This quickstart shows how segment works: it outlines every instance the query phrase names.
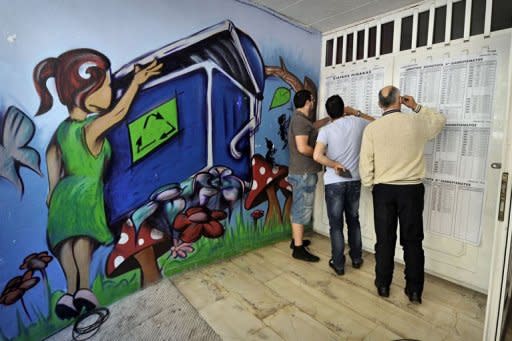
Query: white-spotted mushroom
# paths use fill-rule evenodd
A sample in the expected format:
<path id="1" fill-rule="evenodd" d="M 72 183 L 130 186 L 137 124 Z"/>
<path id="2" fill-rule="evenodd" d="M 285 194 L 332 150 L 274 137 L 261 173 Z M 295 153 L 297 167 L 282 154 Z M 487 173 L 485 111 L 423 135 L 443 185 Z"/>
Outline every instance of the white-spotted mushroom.
<path id="1" fill-rule="evenodd" d="M 130 219 L 127 219 L 122 226 L 119 239 L 113 250 L 108 257 L 106 267 L 106 273 L 108 277 L 114 277 L 135 269 L 140 269 L 141 273 L 141 286 L 145 287 L 161 278 L 161 274 L 158 268 L 157 259 L 171 248 L 172 244 L 172 239 L 167 235 L 161 231 L 152 227 L 147 221 L 143 221 L 138 232 Z"/>
<path id="2" fill-rule="evenodd" d="M 245 208 L 250 209 L 266 201 L 268 202 L 268 206 L 264 223 L 266 227 L 278 225 L 282 224 L 281 210 L 277 196 L 278 183 L 287 175 L 287 167 L 276 165 L 274 166 L 268 162 L 260 154 L 255 154 L 252 159 L 252 184 L 251 189 L 245 201 Z"/>

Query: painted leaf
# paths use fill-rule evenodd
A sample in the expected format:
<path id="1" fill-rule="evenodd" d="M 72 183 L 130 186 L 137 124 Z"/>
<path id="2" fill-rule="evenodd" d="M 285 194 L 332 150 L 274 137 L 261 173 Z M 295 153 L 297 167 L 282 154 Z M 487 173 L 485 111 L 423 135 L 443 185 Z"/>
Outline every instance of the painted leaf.
<path id="1" fill-rule="evenodd" d="M 27 146 L 34 135 L 35 131 L 35 126 L 31 119 L 18 108 L 12 106 L 8 108 L 3 124 L 0 148 L 0 176 L 6 179 L 15 185 L 18 190 L 22 193 L 24 192 L 24 185 L 19 172 L 19 168 L 23 166 L 29 168 L 38 174 L 42 175 L 40 168 L 40 154 L 34 149 Z"/>
<path id="2" fill-rule="evenodd" d="M 270 110 L 284 105 L 288 103 L 290 101 L 291 97 L 291 92 L 288 88 L 282 87 L 278 87 L 275 92 L 271 103 Z"/>

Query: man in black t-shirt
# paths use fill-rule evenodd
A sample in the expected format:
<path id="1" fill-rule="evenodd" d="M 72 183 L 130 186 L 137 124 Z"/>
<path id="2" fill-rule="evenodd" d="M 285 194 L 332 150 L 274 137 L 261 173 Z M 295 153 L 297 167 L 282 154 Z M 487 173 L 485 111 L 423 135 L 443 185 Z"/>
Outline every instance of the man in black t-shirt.
<path id="1" fill-rule="evenodd" d="M 315 100 L 311 92 L 304 90 L 299 90 L 294 97 L 294 103 L 296 110 L 291 118 L 288 134 L 288 141 L 290 156 L 288 182 L 293 186 L 293 198 L 290 221 L 291 219 L 293 240 L 292 241 L 293 251 L 292 256 L 297 259 L 312 262 L 318 262 L 320 258 L 312 254 L 304 247 L 310 244 L 308 240 L 303 240 L 304 226 L 310 222 L 312 216 L 314 203 L 314 196 L 317 180 L 317 174 L 321 169 L 321 165 L 315 162 L 312 157 L 315 143 L 319 128 L 329 122 L 328 118 L 317 121 L 313 123 L 312 119 L 315 113 L 313 109 Z"/>

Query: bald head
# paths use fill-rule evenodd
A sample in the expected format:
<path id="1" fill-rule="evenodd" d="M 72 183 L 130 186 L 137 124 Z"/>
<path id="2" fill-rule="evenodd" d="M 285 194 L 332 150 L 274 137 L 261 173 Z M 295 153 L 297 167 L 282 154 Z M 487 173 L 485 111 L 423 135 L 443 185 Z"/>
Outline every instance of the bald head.
<path id="1" fill-rule="evenodd" d="M 384 110 L 392 109 L 396 108 L 400 109 L 400 93 L 399 89 L 391 85 L 383 88 L 379 91 L 379 106 Z"/>

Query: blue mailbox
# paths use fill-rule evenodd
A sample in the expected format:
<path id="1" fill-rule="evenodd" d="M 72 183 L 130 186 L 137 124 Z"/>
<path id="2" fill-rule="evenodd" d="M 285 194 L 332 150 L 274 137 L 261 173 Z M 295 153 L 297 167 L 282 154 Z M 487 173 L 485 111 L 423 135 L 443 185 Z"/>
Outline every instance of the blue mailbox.
<path id="1" fill-rule="evenodd" d="M 153 191 L 166 184 L 181 182 L 200 171 L 219 165 L 230 167 L 235 175 L 245 180 L 250 180 L 250 159 L 254 149 L 253 131 L 259 124 L 261 112 L 261 103 L 264 85 L 264 64 L 254 41 L 247 35 L 236 28 L 232 22 L 225 21 L 139 58 L 124 66 L 113 75 L 112 87 L 118 99 L 130 84 L 135 64 L 145 65 L 155 58 L 164 65 L 160 76 L 151 79 L 140 89 L 125 120 L 109 132 L 108 137 L 113 151 L 105 179 L 105 201 L 109 223 L 113 225 L 126 218 L 128 214 L 146 202 Z"/>

